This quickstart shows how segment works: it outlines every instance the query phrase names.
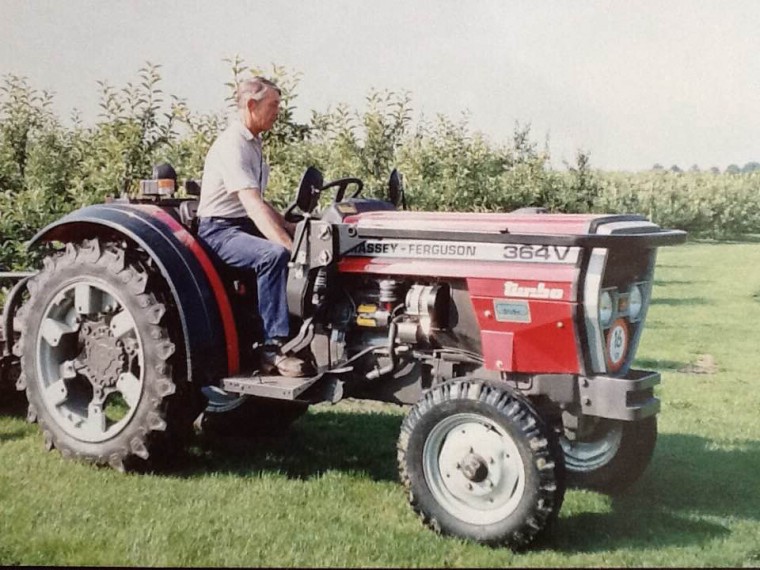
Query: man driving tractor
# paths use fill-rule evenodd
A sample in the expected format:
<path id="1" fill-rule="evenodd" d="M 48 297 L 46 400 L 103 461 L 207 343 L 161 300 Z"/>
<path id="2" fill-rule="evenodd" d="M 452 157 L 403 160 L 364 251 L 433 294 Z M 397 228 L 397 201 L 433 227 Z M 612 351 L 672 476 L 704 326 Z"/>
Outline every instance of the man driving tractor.
<path id="1" fill-rule="evenodd" d="M 264 342 L 261 354 L 261 371 L 266 374 L 278 373 L 284 376 L 298 377 L 310 374 L 313 368 L 309 361 L 282 353 L 282 346 L 289 336 L 289 326 L 286 287 L 294 224 L 288 222 L 264 198 L 270 169 L 263 159 L 261 134 L 272 128 L 278 116 L 281 92 L 274 83 L 262 77 L 243 80 L 238 86 L 236 96 L 239 120 L 233 120 L 212 145 L 205 160 L 198 213 L 200 218 L 198 234 L 224 263 L 239 270 L 255 273 L 258 289 L 258 305 L 264 331 Z"/>

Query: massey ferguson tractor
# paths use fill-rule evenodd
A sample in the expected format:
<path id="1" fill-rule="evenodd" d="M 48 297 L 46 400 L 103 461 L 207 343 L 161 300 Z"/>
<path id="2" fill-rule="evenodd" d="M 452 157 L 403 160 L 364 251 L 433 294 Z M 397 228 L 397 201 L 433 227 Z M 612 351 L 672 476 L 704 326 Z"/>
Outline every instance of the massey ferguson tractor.
<path id="1" fill-rule="evenodd" d="M 308 168 L 285 219 L 298 222 L 289 270 L 288 299 L 295 337 L 283 349 L 291 354 L 312 355 L 318 374 L 304 379 L 262 375 L 258 370 L 256 343 L 261 341 L 255 277 L 225 268 L 196 236 L 197 185 L 187 184 L 189 198 L 174 198 L 174 180 L 143 180 L 141 197 L 81 208 L 40 231 L 28 245 L 44 254 L 42 267 L 32 275 L 21 275 L 7 295 L 2 318 L 0 371 L 26 393 L 29 420 L 39 424 L 46 447 L 69 457 L 123 470 L 146 465 L 181 445 L 193 428 L 280 429 L 301 416 L 311 404 L 351 397 L 410 405 L 398 438 L 398 468 L 412 507 L 433 530 L 489 544 L 520 548 L 529 544 L 557 518 L 567 484 L 609 493 L 623 490 L 640 477 L 654 452 L 660 403 L 653 393 L 661 375 L 632 367 L 651 297 L 657 247 L 684 242 L 686 233 L 662 229 L 639 215 L 563 215 L 532 207 L 502 214 L 403 212 L 403 190 L 398 173 L 391 174 L 387 200 L 362 198 L 362 181 L 352 177 L 325 183 L 319 170 Z"/>

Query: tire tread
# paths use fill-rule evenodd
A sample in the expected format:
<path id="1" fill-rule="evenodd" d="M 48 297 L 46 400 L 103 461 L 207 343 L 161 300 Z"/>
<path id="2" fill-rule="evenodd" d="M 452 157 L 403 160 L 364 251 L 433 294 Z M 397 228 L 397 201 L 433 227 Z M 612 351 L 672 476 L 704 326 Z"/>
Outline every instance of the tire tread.
<path id="1" fill-rule="evenodd" d="M 466 400 L 478 402 L 489 406 L 518 427 L 525 435 L 533 454 L 533 458 L 539 475 L 538 500 L 519 528 L 500 536 L 467 536 L 493 546 L 506 545 L 513 549 L 522 549 L 534 540 L 556 520 L 564 495 L 564 467 L 561 450 L 554 434 L 545 424 L 527 399 L 505 388 L 482 381 L 470 379 L 456 379 L 433 387 L 424 393 L 422 398 L 412 408 L 402 423 L 397 446 L 397 458 L 400 479 L 407 493 L 408 500 L 413 510 L 424 524 L 436 532 L 451 534 L 441 522 L 428 511 L 415 493 L 407 456 L 410 441 L 422 418 L 436 407 L 445 403 Z"/>

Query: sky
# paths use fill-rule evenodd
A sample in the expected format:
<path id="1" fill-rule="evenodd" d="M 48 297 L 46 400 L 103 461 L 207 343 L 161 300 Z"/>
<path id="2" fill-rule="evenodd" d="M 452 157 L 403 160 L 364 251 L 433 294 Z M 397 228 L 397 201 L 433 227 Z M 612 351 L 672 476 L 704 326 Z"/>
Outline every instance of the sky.
<path id="1" fill-rule="evenodd" d="M 97 120 L 99 79 L 118 87 L 136 79 L 138 70 L 148 61 L 162 65 L 163 90 L 185 98 L 195 112 L 223 111 L 231 67 L 222 60 L 238 54 L 249 64 L 266 69 L 276 63 L 301 76 L 296 103 L 300 120 L 312 109 L 323 111 L 342 102 L 360 111 L 371 88 L 410 92 L 416 120 L 443 114 L 455 120 L 467 112 L 471 126 L 495 142 L 508 142 L 516 124 L 531 126 L 533 138 L 542 147 L 547 139 L 555 168 L 573 160 L 578 149 L 590 153 L 592 167 L 610 170 L 646 170 L 655 165 L 709 168 L 760 160 L 760 2 L 753 0 L 639 0 L 635 2 L 590 0 L 521 1 L 325 0 L 313 1 L 269 0 L 0 0 L 0 75 L 24 75 L 34 87 L 55 92 L 55 110 L 64 118 L 77 108 L 87 123 Z"/>

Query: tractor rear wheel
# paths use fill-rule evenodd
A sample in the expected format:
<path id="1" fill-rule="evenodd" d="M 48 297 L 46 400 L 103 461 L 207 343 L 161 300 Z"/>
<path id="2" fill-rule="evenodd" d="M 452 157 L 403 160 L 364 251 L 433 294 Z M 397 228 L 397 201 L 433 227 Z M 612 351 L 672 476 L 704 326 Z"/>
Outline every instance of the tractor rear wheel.
<path id="1" fill-rule="evenodd" d="M 26 392 L 29 403 L 28 420 L 39 422 L 47 449 L 57 448 L 63 455 L 121 469 L 145 465 L 146 460 L 165 457 L 192 428 L 192 393 L 186 379 L 180 339 L 176 334 L 175 317 L 164 290 L 164 281 L 155 270 L 122 247 L 92 239 L 77 245 L 68 244 L 65 250 L 45 258 L 44 267 L 28 284 L 30 299 L 21 309 L 22 333 L 20 339 L 22 374 L 17 385 Z"/>
<path id="2" fill-rule="evenodd" d="M 242 435 L 246 436 L 267 435 L 277 435 L 288 430 L 293 423 L 307 412 L 309 404 L 305 402 L 267 399 L 244 395 L 231 394 L 215 387 L 207 387 L 202 390 L 208 400 L 208 404 L 199 421 L 200 430 L 205 433 L 226 436 Z"/>
<path id="3" fill-rule="evenodd" d="M 556 519 L 564 497 L 564 471 L 561 452 L 553 432 L 526 399 L 503 388 L 470 379 L 451 381 L 431 388 L 411 410 L 402 425 L 398 446 L 399 469 L 402 481 L 408 490 L 410 503 L 426 524 L 437 531 L 493 545 L 505 545 L 517 549 L 530 543 Z"/>
<path id="4" fill-rule="evenodd" d="M 657 421 L 655 415 L 640 421 L 629 422 L 590 417 L 581 417 L 577 431 L 570 432 L 566 430 L 560 441 L 564 454 L 569 486 L 611 494 L 622 492 L 639 479 L 650 462 L 656 444 L 657 434 Z"/>

